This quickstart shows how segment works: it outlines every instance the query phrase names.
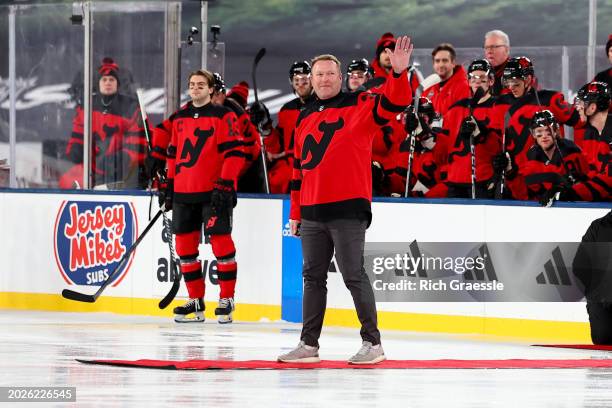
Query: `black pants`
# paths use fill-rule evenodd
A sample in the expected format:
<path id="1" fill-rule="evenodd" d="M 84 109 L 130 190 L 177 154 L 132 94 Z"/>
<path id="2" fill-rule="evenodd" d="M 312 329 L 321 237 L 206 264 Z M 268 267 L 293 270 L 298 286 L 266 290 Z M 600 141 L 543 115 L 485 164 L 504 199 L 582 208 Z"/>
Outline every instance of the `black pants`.
<path id="1" fill-rule="evenodd" d="M 325 222 L 302 220 L 300 229 L 304 263 L 303 268 L 304 289 L 303 304 L 303 326 L 301 338 L 307 345 L 318 347 L 318 340 L 321 333 L 326 307 L 327 285 L 327 277 L 329 266 L 335 249 L 337 264 L 346 286 L 351 293 L 359 320 L 362 326 L 360 331 L 362 339 L 376 345 L 380 343 L 380 333 L 377 327 L 377 313 L 373 290 L 364 268 L 363 258 L 367 221 L 355 219 L 338 219 Z"/>
<path id="2" fill-rule="evenodd" d="M 592 342 L 596 345 L 612 345 L 612 303 L 604 303 L 587 301 L 587 310 L 589 317 Z"/>

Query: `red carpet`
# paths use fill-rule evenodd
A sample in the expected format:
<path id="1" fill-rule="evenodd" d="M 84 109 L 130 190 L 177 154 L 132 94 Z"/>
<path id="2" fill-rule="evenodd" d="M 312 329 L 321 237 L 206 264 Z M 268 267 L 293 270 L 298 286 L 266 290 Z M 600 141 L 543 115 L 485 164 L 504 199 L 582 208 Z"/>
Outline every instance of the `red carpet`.
<path id="1" fill-rule="evenodd" d="M 581 344 L 554 344 L 550 345 L 544 344 L 538 344 L 533 346 L 544 347 L 562 348 L 579 349 L 597 350 L 608 351 L 612 351 L 612 345 L 603 345 Z"/>
<path id="2" fill-rule="evenodd" d="M 319 363 L 298 364 L 294 363 L 281 363 L 274 361 L 257 360 L 239 361 L 205 360 L 172 361 L 156 360 L 76 360 L 82 363 L 108 365 L 128 367 L 165 369 L 180 370 L 204 370 L 269 369 L 273 370 L 288 369 L 419 369 L 532 369 L 555 368 L 577 369 L 584 368 L 612 368 L 612 359 L 547 360 L 510 359 L 506 360 L 448 360 L 388 360 L 376 365 L 350 365 L 344 361 L 323 360 Z"/>

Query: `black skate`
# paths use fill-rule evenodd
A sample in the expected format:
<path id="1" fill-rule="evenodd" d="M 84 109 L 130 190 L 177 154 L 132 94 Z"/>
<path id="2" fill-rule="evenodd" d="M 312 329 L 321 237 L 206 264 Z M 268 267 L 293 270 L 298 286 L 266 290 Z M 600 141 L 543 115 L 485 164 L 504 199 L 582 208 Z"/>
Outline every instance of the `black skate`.
<path id="1" fill-rule="evenodd" d="M 198 298 L 194 299 L 190 299 L 187 303 L 182 306 L 175 307 L 173 311 L 175 315 L 174 318 L 175 322 L 180 323 L 202 322 L 206 321 L 204 315 L 205 306 L 204 302 L 202 298 Z M 189 317 L 187 316 L 193 314 L 194 317 Z"/>
<path id="2" fill-rule="evenodd" d="M 218 306 L 215 310 L 215 315 L 218 316 L 218 322 L 221 324 L 231 323 L 233 321 L 232 314 L 235 309 L 235 304 L 233 298 L 220 298 Z"/>

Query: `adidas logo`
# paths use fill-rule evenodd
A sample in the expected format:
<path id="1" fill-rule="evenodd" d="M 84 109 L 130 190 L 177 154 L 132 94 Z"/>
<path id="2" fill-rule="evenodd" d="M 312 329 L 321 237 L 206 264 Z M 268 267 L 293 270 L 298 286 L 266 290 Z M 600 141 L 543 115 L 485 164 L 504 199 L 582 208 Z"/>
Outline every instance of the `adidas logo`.
<path id="1" fill-rule="evenodd" d="M 485 269 L 467 269 L 463 275 L 464 280 L 468 281 L 497 281 L 498 279 L 491 258 L 488 248 L 486 243 L 479 247 L 478 251 L 480 255 L 484 260 L 485 264 Z"/>
<path id="2" fill-rule="evenodd" d="M 536 276 L 536 282 L 541 285 L 547 285 L 545 284 L 569 286 L 572 284 L 570 277 L 558 245 L 552 252 L 552 260 L 549 259 L 544 265 L 544 272 L 542 272 Z M 553 267 L 553 260 L 555 265 Z"/>
<path id="3" fill-rule="evenodd" d="M 424 278 L 428 277 L 426 269 L 419 263 L 416 269 L 416 274 L 414 270 L 399 269 L 395 269 L 395 276 L 400 277 L 417 277 Z M 415 259 L 418 259 L 422 257 L 422 253 L 420 249 L 416 240 L 413 240 L 409 246 L 409 250 L 406 255 Z"/>

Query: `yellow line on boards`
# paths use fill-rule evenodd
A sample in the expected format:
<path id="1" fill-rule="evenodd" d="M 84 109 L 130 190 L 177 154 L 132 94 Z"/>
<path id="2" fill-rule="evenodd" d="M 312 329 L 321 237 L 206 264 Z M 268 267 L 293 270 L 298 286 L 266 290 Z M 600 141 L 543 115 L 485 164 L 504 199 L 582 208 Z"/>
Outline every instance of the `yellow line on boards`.
<path id="1" fill-rule="evenodd" d="M 68 300 L 57 294 L 22 293 L 18 292 L 0 292 L 0 308 L 7 309 L 36 310 L 74 312 L 109 312 L 121 314 L 171 317 L 173 308 L 184 303 L 184 300 L 174 300 L 164 311 L 158 308 L 158 299 L 115 297 L 101 297 L 94 303 L 85 303 Z M 250 304 L 237 304 L 234 316 L 235 320 L 250 321 L 258 321 L 263 318 L 278 321 L 281 317 L 281 307 L 274 305 Z M 206 302 L 206 317 L 214 318 L 214 310 L 217 305 L 217 302 Z"/>
<path id="2" fill-rule="evenodd" d="M 572 322 L 472 316 L 466 316 L 378 311 L 379 329 L 424 332 L 487 335 L 514 338 L 533 339 L 565 342 L 590 343 L 589 323 L 583 322 Z M 74 312 L 109 312 L 121 314 L 171 317 L 173 307 L 183 304 L 184 300 L 175 300 L 164 310 L 158 309 L 158 299 L 115 297 L 101 297 L 94 303 L 85 303 L 68 300 L 57 294 L 24 293 L 18 292 L 0 292 L 0 309 L 36 310 Z M 274 321 L 281 319 L 281 306 L 275 305 L 247 304 L 238 303 L 234 316 L 235 320 L 252 321 L 267 319 Z M 330 308 L 326 311 L 325 326 L 360 327 L 355 311 L 351 309 L 336 309 Z M 213 318 L 216 302 L 206 302 L 206 317 Z"/>

